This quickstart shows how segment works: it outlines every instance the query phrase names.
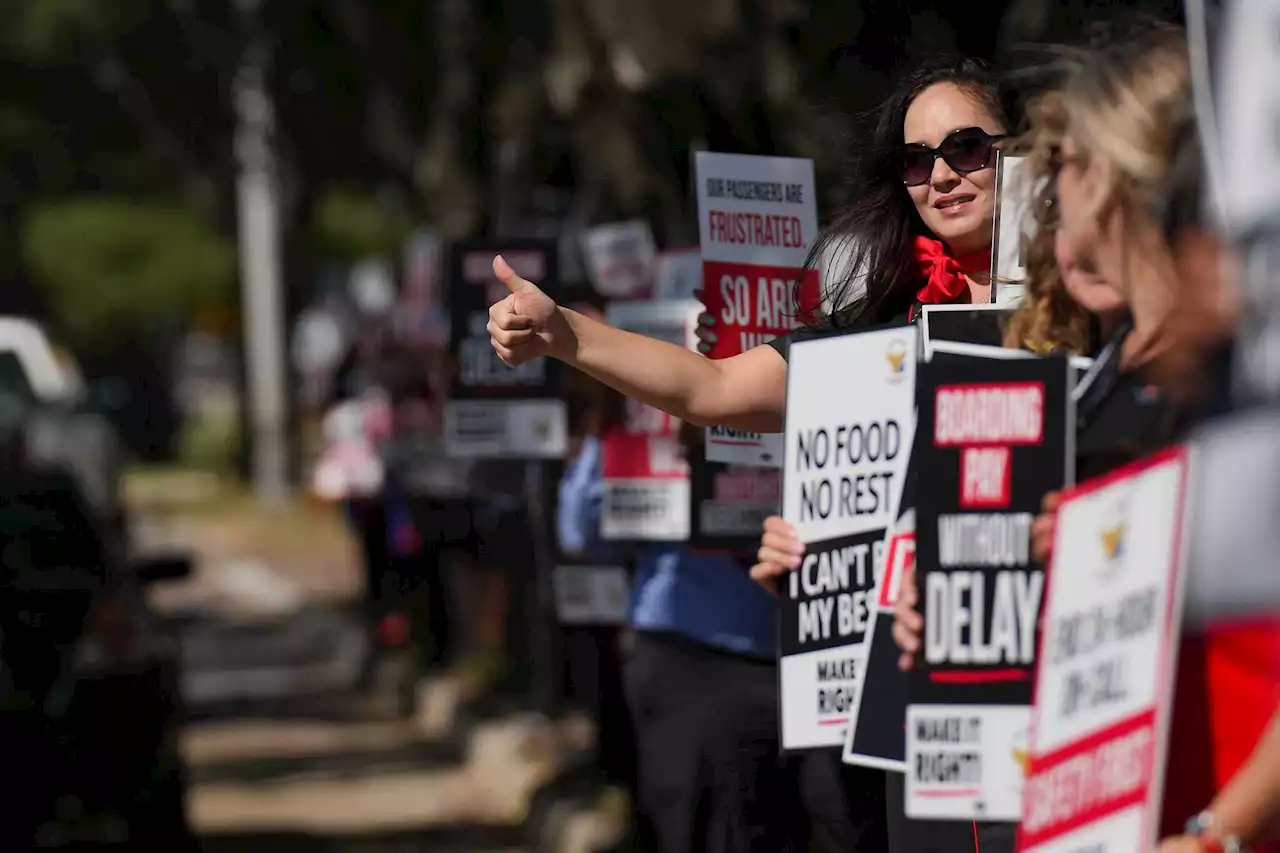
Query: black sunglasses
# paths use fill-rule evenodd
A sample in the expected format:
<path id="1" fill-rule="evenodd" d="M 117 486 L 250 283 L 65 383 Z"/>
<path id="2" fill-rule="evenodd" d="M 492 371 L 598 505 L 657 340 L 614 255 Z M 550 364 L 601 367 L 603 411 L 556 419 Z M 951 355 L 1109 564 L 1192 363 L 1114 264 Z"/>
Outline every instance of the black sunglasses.
<path id="1" fill-rule="evenodd" d="M 936 149 L 919 143 L 912 143 L 905 146 L 903 157 L 903 179 L 906 187 L 919 186 L 929 182 L 936 159 L 940 157 L 957 173 L 968 174 L 991 166 L 995 144 L 1007 137 L 1003 135 L 992 135 L 977 126 L 957 130 L 948 135 Z"/>

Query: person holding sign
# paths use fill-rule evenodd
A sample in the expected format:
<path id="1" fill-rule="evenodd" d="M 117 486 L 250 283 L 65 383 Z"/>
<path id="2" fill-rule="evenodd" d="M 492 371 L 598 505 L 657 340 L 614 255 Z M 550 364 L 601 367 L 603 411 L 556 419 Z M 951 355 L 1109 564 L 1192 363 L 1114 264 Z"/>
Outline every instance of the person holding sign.
<path id="1" fill-rule="evenodd" d="M 996 195 L 994 168 L 997 146 L 1008 131 L 997 82 L 979 61 L 965 59 L 944 61 L 916 71 L 881 106 L 865 153 L 856 160 L 849 205 L 812 245 L 805 267 L 811 267 L 835 245 L 853 245 L 843 272 L 830 279 L 824 301 L 836 307 L 818 328 L 794 334 L 912 320 L 920 304 L 988 301 L 990 297 L 990 251 Z M 787 337 L 714 362 L 686 349 L 615 329 L 558 305 L 533 284 L 517 276 L 500 256 L 493 270 L 511 293 L 491 307 L 488 327 L 494 349 L 512 367 L 548 355 L 578 368 L 625 394 L 698 426 L 722 426 L 762 433 L 781 432 L 785 405 Z"/>
<path id="2" fill-rule="evenodd" d="M 813 244 L 805 266 L 812 266 L 835 246 L 851 246 L 845 267 L 829 279 L 824 301 L 833 308 L 822 323 L 729 358 L 712 361 L 686 349 L 608 327 L 559 306 L 538 288 L 515 274 L 502 258 L 494 258 L 494 272 L 511 293 L 490 308 L 489 334 L 496 353 L 510 366 L 548 355 L 574 366 L 627 395 L 698 426 L 723 426 L 767 434 L 783 431 L 789 346 L 791 338 L 843 329 L 914 321 L 921 304 L 990 301 L 990 253 L 996 201 L 995 150 L 1009 129 L 997 83 L 981 62 L 963 59 L 936 62 L 907 76 L 879 109 L 865 153 L 856 159 L 848 207 Z M 844 788 L 880 788 L 878 771 L 845 772 Z M 839 768 L 839 754 L 814 755 Z"/>
<path id="3" fill-rule="evenodd" d="M 989 298 L 989 245 L 995 200 L 991 168 L 957 172 L 957 163 L 927 146 L 963 135 L 946 136 L 948 123 L 971 121 L 1000 132 L 1004 127 L 997 88 L 976 64 L 965 61 L 953 66 L 925 69 L 905 81 L 901 89 L 882 107 L 870 155 L 854 191 L 856 201 L 814 250 L 820 258 L 838 244 L 848 248 L 827 289 L 827 303 L 839 307 L 824 326 L 830 328 L 913 321 L 919 304 L 943 302 L 986 302 Z M 804 550 L 794 530 L 780 517 L 768 519 L 753 577 L 774 591 L 779 576 L 800 566 Z M 954 849 L 977 838 L 976 828 L 966 822 L 942 822 L 915 829 L 911 843 L 929 843 L 937 849 Z M 944 238 L 956 257 L 941 268 L 912 263 L 913 253 L 939 244 L 918 232 L 922 223 Z M 883 180 L 897 149 L 905 192 Z M 773 341 L 772 346 L 786 359 L 791 340 L 824 332 L 821 328 Z M 868 780 L 880 771 L 849 767 L 850 776 Z M 953 199 L 972 192 L 971 199 L 953 205 L 961 209 L 954 221 L 949 218 Z M 890 825 L 900 822 L 901 805 L 891 805 Z M 890 803 L 901 803 L 894 790 L 900 786 L 895 777 L 890 787 Z"/>
<path id="4" fill-rule="evenodd" d="M 1197 136 L 1190 108 L 1186 48 L 1178 29 L 1156 26 L 1140 37 L 1125 39 L 1085 57 L 1050 106 L 1039 113 L 1038 133 L 1058 137 L 1052 172 L 1059 200 L 1061 231 L 1073 252 L 1095 259 L 1101 274 L 1121 287 L 1129 311 L 1077 391 L 1081 428 L 1077 444 L 1082 474 L 1097 476 L 1176 440 L 1189 422 L 1206 413 L 1205 401 L 1172 400 L 1158 381 L 1166 356 L 1180 348 L 1168 321 L 1180 270 L 1172 246 L 1185 236 L 1185 223 L 1159 218 L 1184 189 L 1179 183 L 1196 178 L 1193 165 L 1199 163 Z M 1183 637 L 1164 813 L 1165 832 L 1176 832 L 1189 815 L 1202 807 L 1240 764 L 1280 701 L 1273 654 L 1278 635 L 1275 620 L 1201 626 Z M 908 654 L 918 647 L 919 620 L 909 591 L 904 590 L 898 636 Z M 1050 495 L 1033 531 L 1039 555 L 1047 560 L 1058 497 Z M 1194 589 L 1187 606 L 1194 614 L 1197 604 Z"/>
<path id="5" fill-rule="evenodd" d="M 1175 220 L 1162 222 L 1154 213 L 1169 211 L 1183 181 L 1195 182 L 1201 157 L 1189 99 L 1189 71 L 1185 43 L 1176 29 L 1152 34 L 1145 43 L 1113 48 L 1076 73 L 1062 95 L 1071 131 L 1063 138 L 1057 178 L 1063 228 L 1078 251 L 1094 254 L 1104 275 L 1122 284 L 1132 316 L 1132 331 L 1115 339 L 1111 357 L 1103 358 L 1081 400 L 1080 413 L 1086 420 L 1077 444 L 1086 474 L 1099 474 L 1176 438 L 1188 422 L 1220 408 L 1213 399 L 1170 401 L 1168 394 L 1153 393 L 1150 377 L 1161 380 L 1163 359 L 1180 348 L 1169 320 L 1180 275 L 1173 248 L 1191 230 Z M 1187 604 L 1189 625 L 1181 649 L 1165 804 L 1165 832 L 1175 832 L 1239 767 L 1280 701 L 1273 649 L 1280 635 L 1276 619 L 1197 623 L 1191 619 L 1200 607 L 1194 585 Z M 1219 392 L 1228 384 L 1220 378 L 1202 386 Z M 1052 535 L 1052 523 L 1041 523 L 1041 535 Z M 1134 122 L 1137 103 L 1142 105 L 1141 122 Z"/>
<path id="6" fill-rule="evenodd" d="M 1010 318 L 1004 345 L 1041 354 L 1060 352 L 1090 356 L 1095 352 L 1099 333 L 1109 334 L 1126 310 L 1123 297 L 1113 285 L 1097 273 L 1089 259 L 1076 257 L 1048 214 L 1036 230 L 1028 248 L 1026 297 Z M 782 517 L 774 516 L 766 520 L 753 576 L 771 591 L 775 591 L 777 582 L 803 554 L 803 546 L 792 527 Z M 1052 193 L 1046 191 L 1039 207 L 1052 212 Z"/>
<path id="7" fill-rule="evenodd" d="M 618 559 L 621 551 L 635 560 L 630 622 L 634 639 L 622 669 L 636 735 L 636 796 L 642 842 L 655 853 L 774 853 L 800 850 L 807 833 L 799 803 L 801 785 L 794 768 L 779 757 L 775 666 L 772 661 L 776 638 L 773 602 L 748 579 L 744 560 L 726 552 L 696 552 L 680 542 L 631 545 L 602 541 L 600 527 L 604 491 L 601 441 L 598 436 L 586 436 L 560 484 L 556 523 L 561 550 L 593 559 Z M 701 440 L 701 432 L 685 424 L 681 436 L 685 442 Z"/>

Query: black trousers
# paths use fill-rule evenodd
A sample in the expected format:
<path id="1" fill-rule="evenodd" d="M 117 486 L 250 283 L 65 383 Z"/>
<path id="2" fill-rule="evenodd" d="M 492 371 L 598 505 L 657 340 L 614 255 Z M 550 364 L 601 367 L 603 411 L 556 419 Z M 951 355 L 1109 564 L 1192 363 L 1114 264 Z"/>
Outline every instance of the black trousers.
<path id="1" fill-rule="evenodd" d="M 637 745 L 637 806 L 644 849 L 657 853 L 876 853 L 886 850 L 883 774 L 842 765 L 838 752 L 830 751 L 780 755 L 776 665 L 725 653 L 669 634 L 637 633 L 625 664 L 625 682 L 634 722 Z"/>
<path id="2" fill-rule="evenodd" d="M 844 764 L 839 750 L 824 749 L 805 752 L 787 758 L 788 765 L 794 768 L 804 814 L 809 850 L 830 853 L 853 850 L 857 853 L 877 853 L 888 850 L 888 823 L 886 817 L 886 803 L 885 772 Z"/>
<path id="3" fill-rule="evenodd" d="M 600 772 L 608 783 L 623 786 L 634 798 L 636 791 L 635 765 L 636 753 L 634 729 L 623 684 L 623 670 L 618 627 L 574 627 L 560 628 L 563 668 L 561 699 L 565 708 L 585 712 L 596 721 L 598 762 Z"/>

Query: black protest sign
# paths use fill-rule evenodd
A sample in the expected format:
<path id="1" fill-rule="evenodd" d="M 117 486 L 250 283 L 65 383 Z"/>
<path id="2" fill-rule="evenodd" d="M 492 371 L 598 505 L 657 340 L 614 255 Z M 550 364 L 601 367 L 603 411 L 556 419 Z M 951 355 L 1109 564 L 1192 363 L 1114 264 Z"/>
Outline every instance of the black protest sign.
<path id="1" fill-rule="evenodd" d="M 1000 359 L 952 356 L 921 364 L 917 384 L 918 428 L 915 461 L 923 479 L 916 494 L 918 603 L 924 620 L 923 646 L 911 676 L 907 724 L 907 813 L 922 819 L 976 818 L 1015 821 L 1020 813 L 1022 771 L 1019 759 L 1025 752 L 1044 573 L 1031 556 L 1031 527 L 1045 494 L 1067 485 L 1072 476 L 1074 420 L 1071 398 L 1074 371 L 1065 357 Z"/>
<path id="2" fill-rule="evenodd" d="M 509 290 L 493 275 L 492 264 L 495 255 L 501 254 L 518 275 L 537 285 L 554 300 L 558 295 L 557 246 L 554 241 L 523 240 L 498 243 L 459 243 L 451 246 L 449 258 L 449 307 L 451 330 L 451 351 L 456 365 L 449 392 L 451 400 L 555 398 L 560 392 L 560 363 L 552 359 L 536 359 L 514 368 L 506 366 L 493 350 L 487 328 L 490 306 L 509 295 Z"/>
<path id="3" fill-rule="evenodd" d="M 512 240 L 499 243 L 459 243 L 450 247 L 448 288 L 451 331 L 450 346 L 454 368 L 445 415 L 446 448 L 450 456 L 473 457 L 559 458 L 564 453 L 566 442 L 565 408 L 561 399 L 561 365 L 553 359 L 537 358 L 513 368 L 503 363 L 492 347 L 487 329 L 489 307 L 509 295 L 507 289 L 492 272 L 492 260 L 499 253 L 520 276 L 536 284 L 555 299 L 558 285 L 556 242 L 543 240 Z"/>
<path id="4" fill-rule="evenodd" d="M 934 361 L 920 369 L 918 384 L 919 423 L 918 464 L 929 480 L 917 491 L 917 562 L 922 612 L 926 621 L 924 651 L 912 687 L 912 703 L 1028 704 L 1043 571 L 1030 557 L 1030 527 L 1045 494 L 1063 488 L 1072 469 L 1070 410 L 1071 369 L 1065 358 L 1009 360 L 953 359 Z"/>
<path id="5" fill-rule="evenodd" d="M 1002 346 L 1005 325 L 1013 310 L 1010 306 L 994 304 L 924 305 L 920 321 L 925 361 L 932 357 L 932 347 L 935 342 L 950 342 L 995 347 Z"/>
<path id="6" fill-rule="evenodd" d="M 787 600 L 797 606 L 784 608 L 780 611 L 780 644 L 783 654 L 816 651 L 860 643 L 865 640 L 875 587 L 875 566 L 882 561 L 883 530 L 808 544 L 800 567 L 788 575 L 785 582 Z M 837 712 L 848 713 L 849 708 L 839 708 Z"/>
<path id="7" fill-rule="evenodd" d="M 863 692 L 856 704 L 849 736 L 846 741 L 843 759 L 845 763 L 899 772 L 904 771 L 905 749 L 904 724 L 908 699 L 908 678 L 899 667 L 900 651 L 892 635 L 894 606 L 900 591 L 903 574 L 914 568 L 915 554 L 914 468 L 909 460 L 902 499 L 903 508 L 887 539 L 884 567 L 875 595 L 862 684 L 875 686 L 872 690 Z"/>
<path id="8" fill-rule="evenodd" d="M 918 485 L 914 448 L 907 467 L 898 519 L 889 541 L 886 578 L 878 595 L 878 607 L 872 618 L 872 635 L 868 644 L 865 684 L 874 685 L 875 702 L 859 703 L 844 754 L 845 763 L 902 771 L 905 767 L 904 723 L 908 701 L 906 675 L 898 667 L 899 649 L 892 636 L 893 607 L 899 589 L 893 579 L 901 576 L 908 567 L 914 568 L 915 531 L 915 495 Z M 975 359 L 1034 359 L 1034 354 L 1021 350 L 935 339 L 929 346 L 931 361 L 970 363 Z M 1076 377 L 1089 366 L 1090 359 L 1071 358 Z"/>

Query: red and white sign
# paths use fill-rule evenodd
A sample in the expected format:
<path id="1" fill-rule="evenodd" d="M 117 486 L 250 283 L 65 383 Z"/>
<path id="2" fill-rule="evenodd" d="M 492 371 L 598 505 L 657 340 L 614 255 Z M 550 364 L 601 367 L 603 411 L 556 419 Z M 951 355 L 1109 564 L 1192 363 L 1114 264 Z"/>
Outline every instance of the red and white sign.
<path id="1" fill-rule="evenodd" d="M 628 398 L 626 424 L 604 437 L 602 462 L 604 485 L 601 536 L 610 540 L 686 541 L 690 532 L 690 486 L 688 465 L 679 438 L 680 420 Z M 702 305 L 695 301 L 670 302 L 616 302 L 609 305 L 606 316 L 610 325 L 691 348 L 695 345 L 694 328 Z"/>
<path id="2" fill-rule="evenodd" d="M 582 249 L 588 275 L 597 293 L 612 299 L 640 299 L 648 297 L 653 289 L 657 252 L 653 234 L 648 222 L 638 219 L 592 227 L 582 233 Z"/>
<path id="3" fill-rule="evenodd" d="M 1127 853 L 1153 849 L 1159 821 L 1175 665 L 1181 619 L 1188 483 L 1194 469 L 1191 451 L 1179 446 L 1071 490 L 1059 510 L 1043 623 L 1023 807 L 1017 850 L 1039 853 L 1063 853 L 1085 849 L 1099 853 Z"/>
<path id="4" fill-rule="evenodd" d="M 327 412 L 322 423 L 325 446 L 316 461 L 312 476 L 312 490 L 321 499 L 335 501 L 374 495 L 382 488 L 386 472 L 377 447 L 391 434 L 391 410 L 385 395 L 373 393 L 361 398 L 340 403 Z"/>
<path id="5" fill-rule="evenodd" d="M 819 271 L 803 267 L 818 229 L 812 160 L 698 152 L 695 161 L 705 306 L 715 323 L 716 342 L 708 354 L 710 358 L 728 358 L 800 328 L 820 301 Z M 772 467 L 782 465 L 781 438 L 708 430 L 705 455 L 709 461 Z"/>

